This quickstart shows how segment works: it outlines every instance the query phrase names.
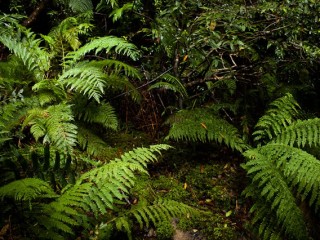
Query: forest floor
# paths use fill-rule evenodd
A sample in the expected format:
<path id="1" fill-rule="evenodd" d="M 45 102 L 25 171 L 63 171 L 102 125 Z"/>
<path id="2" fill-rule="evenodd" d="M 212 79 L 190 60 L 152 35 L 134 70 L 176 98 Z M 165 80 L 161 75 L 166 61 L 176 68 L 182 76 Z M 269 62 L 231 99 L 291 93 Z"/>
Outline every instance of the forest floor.
<path id="1" fill-rule="evenodd" d="M 175 219 L 170 223 L 164 223 L 154 228 L 143 229 L 145 231 L 137 230 L 137 235 L 135 239 L 156 239 L 163 240 L 167 239 L 182 240 L 187 240 L 191 239 L 204 240 L 219 239 L 223 240 L 238 239 L 254 239 L 251 235 L 249 220 L 250 216 L 249 212 L 250 202 L 246 199 L 242 193 L 246 185 L 246 178 L 245 171 L 240 167 L 243 160 L 240 156 L 226 148 L 210 144 L 199 144 L 173 143 L 168 143 L 175 147 L 163 154 L 158 163 L 153 164 L 149 166 L 150 177 L 142 176 L 137 184 L 137 188 L 133 189 L 133 195 L 137 198 L 144 196 L 147 198 L 151 192 L 158 197 L 178 201 L 202 210 L 207 213 L 196 217 L 190 216 L 186 216 L 185 218 Z M 135 145 L 152 144 L 151 142 L 147 143 L 145 137 L 129 137 L 124 143 L 126 145 L 130 144 Z M 138 141 L 143 139 L 143 143 Z"/>

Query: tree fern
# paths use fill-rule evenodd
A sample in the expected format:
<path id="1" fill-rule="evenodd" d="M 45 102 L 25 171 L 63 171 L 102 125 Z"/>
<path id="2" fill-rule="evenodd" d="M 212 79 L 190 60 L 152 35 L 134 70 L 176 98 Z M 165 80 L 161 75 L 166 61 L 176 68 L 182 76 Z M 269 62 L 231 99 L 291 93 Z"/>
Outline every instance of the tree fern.
<path id="1" fill-rule="evenodd" d="M 195 109 L 191 110 L 182 110 L 177 113 L 166 122 L 172 124 L 167 138 L 171 138 L 177 140 L 200 141 L 200 142 L 215 141 L 219 143 L 224 143 L 233 149 L 235 149 L 241 152 L 247 148 L 246 143 L 242 140 L 238 131 L 235 127 L 230 124 L 225 120 L 220 118 L 214 114 L 208 109 Z"/>

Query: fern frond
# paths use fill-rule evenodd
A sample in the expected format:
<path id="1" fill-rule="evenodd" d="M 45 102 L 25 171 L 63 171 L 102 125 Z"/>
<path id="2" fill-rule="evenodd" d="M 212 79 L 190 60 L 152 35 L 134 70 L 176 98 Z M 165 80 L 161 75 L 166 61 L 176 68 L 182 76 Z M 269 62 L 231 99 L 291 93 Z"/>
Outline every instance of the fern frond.
<path id="1" fill-rule="evenodd" d="M 51 51 L 57 54 L 61 54 L 61 57 L 64 57 L 66 53 L 71 48 L 73 51 L 78 49 L 81 44 L 79 37 L 81 35 L 87 34 L 94 25 L 87 23 L 81 23 L 77 18 L 73 17 L 68 17 L 62 21 L 59 25 L 55 27 L 50 31 L 48 35 L 41 35 L 44 40 L 49 44 Z"/>
<path id="2" fill-rule="evenodd" d="M 93 5 L 91 0 L 65 0 L 68 4 L 70 8 L 71 8 L 73 12 L 80 13 L 90 11 L 94 10 L 93 9 Z"/>
<path id="3" fill-rule="evenodd" d="M 149 90 L 157 88 L 161 88 L 168 89 L 172 90 L 174 92 L 178 92 L 182 97 L 186 97 L 188 96 L 187 92 L 185 88 L 179 79 L 169 74 L 164 74 L 161 78 L 165 80 L 165 81 L 158 82 L 154 84 L 152 84 L 149 88 Z"/>
<path id="4" fill-rule="evenodd" d="M 271 142 L 274 143 L 282 144 L 291 146 L 304 147 L 307 143 L 311 148 L 311 146 L 315 146 L 315 147 L 319 146 L 320 142 L 320 119 L 318 118 L 314 118 L 316 119 L 298 120 L 294 122 L 289 126 L 285 128 L 276 136 L 275 136 Z"/>
<path id="5" fill-rule="evenodd" d="M 279 226 L 278 225 L 276 216 L 274 212 L 270 212 L 270 208 L 268 204 L 267 205 L 263 199 L 255 199 L 255 203 L 253 205 L 250 210 L 250 213 L 254 213 L 253 219 L 252 219 L 251 223 L 253 224 L 254 228 L 254 229 L 261 238 L 261 239 L 270 240 L 272 239 L 277 240 L 281 240 L 283 239 L 284 229 L 283 229 Z M 260 194 L 257 191 L 256 194 Z"/>
<path id="6" fill-rule="evenodd" d="M 146 163 L 156 160 L 156 156 L 153 153 L 168 149 L 169 145 L 155 145 L 148 148 L 138 148 L 132 151 L 128 152 L 126 156 L 114 160 L 100 167 L 91 170 L 83 174 L 77 181 L 75 185 L 67 185 L 62 191 L 62 195 L 51 204 L 57 210 L 61 210 L 67 208 L 70 212 L 69 208 L 77 208 L 83 212 L 92 211 L 95 216 L 105 212 L 109 209 L 113 209 L 115 200 L 123 200 L 129 194 L 129 190 L 135 183 L 135 177 L 134 172 L 137 171 L 147 173 L 146 168 Z"/>
<path id="7" fill-rule="evenodd" d="M 9 14 L 1 13 L 0 16 L 1 21 L 0 22 L 0 34 L 3 35 L 12 34 L 14 33 L 16 29 L 14 28 L 21 28 L 23 27 L 19 24 L 22 19 L 26 17 L 25 16 L 17 14 Z"/>
<path id="8" fill-rule="evenodd" d="M 260 154 L 269 156 L 269 158 L 273 160 L 286 178 L 291 187 L 296 186 L 298 194 L 300 194 L 303 201 L 306 197 L 310 196 L 309 202 L 310 206 L 314 205 L 317 211 L 320 205 L 320 194 L 319 190 L 320 182 L 320 164 L 319 160 L 312 155 L 298 148 L 293 147 L 280 144 L 273 144 L 271 143 L 267 145 L 262 147 L 258 150 Z"/>
<path id="9" fill-rule="evenodd" d="M 47 109 L 35 108 L 29 111 L 28 115 L 24 121 L 23 126 L 31 125 L 30 131 L 34 136 L 36 140 L 43 137 L 43 143 L 47 142 L 55 146 L 63 152 L 72 152 L 72 148 L 76 145 L 77 139 L 77 126 L 73 124 L 73 117 L 71 109 L 71 106 L 63 104 L 49 106 Z"/>
<path id="10" fill-rule="evenodd" d="M 100 99 L 104 93 L 104 89 L 106 85 L 106 80 L 107 76 L 102 69 L 95 66 L 91 66 L 90 64 L 80 63 L 65 72 L 60 76 L 58 81 L 72 90 L 74 90 L 86 95 L 90 98 L 94 98 L 98 102 L 100 102 Z"/>
<path id="11" fill-rule="evenodd" d="M 107 60 L 95 61 L 91 61 L 91 63 L 94 63 L 101 66 L 105 68 L 109 75 L 112 74 L 119 75 L 123 75 L 134 78 L 141 80 L 141 75 L 137 69 L 123 62 L 113 59 L 105 59 Z"/>
<path id="12" fill-rule="evenodd" d="M 99 157 L 110 158 L 108 157 L 112 155 L 112 148 L 102 139 L 97 135 L 92 132 L 92 130 L 87 129 L 83 127 L 79 127 L 78 132 L 78 142 L 81 148 L 86 151 L 89 155 L 91 155 L 95 157 Z"/>
<path id="13" fill-rule="evenodd" d="M 11 102 L 0 107 L 0 129 L 3 130 L 9 131 L 15 126 L 19 125 L 19 117 L 20 119 L 22 109 L 25 107 L 25 102 L 21 101 L 16 101 L 18 102 Z"/>
<path id="14" fill-rule="evenodd" d="M 263 146 L 262 148 L 252 149 L 245 152 L 244 155 L 249 161 L 244 165 L 243 165 L 249 176 L 252 176 L 252 184 L 257 188 L 260 198 L 264 199 L 268 207 L 271 206 L 271 210 L 275 212 L 278 224 L 280 227 L 285 229 L 286 234 L 287 234 L 295 239 L 307 239 L 307 229 L 300 209 L 296 204 L 296 200 L 292 193 L 282 170 L 280 166 L 281 162 L 286 161 L 289 154 L 280 160 L 268 152 L 267 154 Z M 258 214 L 255 217 L 263 219 L 264 216 Z M 267 145 L 266 148 L 270 150 L 271 146 Z"/>
<path id="15" fill-rule="evenodd" d="M 242 140 L 239 133 L 237 129 L 225 120 L 220 118 L 212 113 L 209 109 L 205 109 L 201 108 L 203 109 L 182 110 L 177 113 L 166 122 L 172 124 L 168 135 L 166 138 L 171 138 L 177 140 L 200 141 L 200 142 L 215 141 L 219 143 L 224 143 L 233 149 L 235 149 L 241 152 L 248 148 L 247 144 Z"/>
<path id="16" fill-rule="evenodd" d="M 1 187 L 0 188 L 0 198 L 2 201 L 5 197 L 9 197 L 14 199 L 17 201 L 29 201 L 34 200 L 38 198 L 50 198 L 57 197 L 57 196 L 49 185 L 49 184 L 45 182 L 42 180 L 34 178 L 24 178 L 26 179 L 17 180 L 5 185 Z"/>
<path id="17" fill-rule="evenodd" d="M 55 80 L 52 80 L 44 79 L 35 84 L 32 88 L 32 90 L 38 94 L 38 98 L 41 106 L 43 106 L 47 104 L 61 101 L 66 99 L 66 93 L 63 87 L 60 83 Z"/>
<path id="18" fill-rule="evenodd" d="M 285 96 L 280 98 L 276 100 L 270 104 L 270 108 L 259 120 L 255 127 L 255 131 L 253 134 L 255 141 L 267 141 L 272 139 L 280 133 L 281 133 L 283 129 L 293 123 L 296 118 L 297 118 L 299 111 L 298 111 L 300 107 L 291 94 L 286 94 Z"/>
<path id="19" fill-rule="evenodd" d="M 8 35 L 0 35 L 0 42 L 3 44 L 19 58 L 20 58 L 30 73 L 34 73 L 36 78 L 36 79 L 40 80 L 44 77 L 44 73 L 49 69 L 50 65 L 50 61 L 49 54 L 44 50 L 40 46 L 41 40 L 35 38 L 35 36 L 31 31 L 26 31 L 26 37 L 20 40 Z"/>
<path id="20" fill-rule="evenodd" d="M 81 105 L 75 107 L 77 119 L 90 123 L 95 123 L 99 124 L 105 128 L 106 129 L 108 129 L 117 130 L 118 126 L 118 122 L 114 109 L 109 103 L 103 102 L 99 104 L 97 104 L 94 102 L 89 102 L 91 103 L 87 103 L 85 107 Z"/>
<path id="21" fill-rule="evenodd" d="M 203 214 L 206 212 L 202 212 L 194 208 L 180 202 L 178 202 L 171 200 L 159 199 L 151 205 L 146 205 L 144 204 L 133 206 L 131 210 L 124 214 L 134 217 L 138 222 L 141 229 L 144 226 L 149 227 L 150 222 L 156 225 L 163 221 L 167 221 L 171 222 L 172 218 L 175 217 L 198 215 L 201 213 Z"/>
<path id="22" fill-rule="evenodd" d="M 134 6 L 134 3 L 127 3 L 122 6 L 122 7 L 115 9 L 110 13 L 109 17 L 112 17 L 112 21 L 115 22 L 121 18 L 124 12 L 132 10 Z"/>
<path id="23" fill-rule="evenodd" d="M 124 39 L 113 36 L 105 36 L 107 37 L 103 37 L 95 39 L 81 47 L 76 51 L 68 53 L 65 60 L 66 60 L 66 64 L 70 65 L 75 63 L 83 57 L 88 53 L 92 51 L 96 54 L 97 54 L 102 51 L 105 51 L 105 53 L 109 53 L 112 49 L 116 52 L 115 53 L 127 56 L 134 60 L 137 60 L 139 56 L 139 52 L 137 48 L 134 44 L 128 42 Z"/>

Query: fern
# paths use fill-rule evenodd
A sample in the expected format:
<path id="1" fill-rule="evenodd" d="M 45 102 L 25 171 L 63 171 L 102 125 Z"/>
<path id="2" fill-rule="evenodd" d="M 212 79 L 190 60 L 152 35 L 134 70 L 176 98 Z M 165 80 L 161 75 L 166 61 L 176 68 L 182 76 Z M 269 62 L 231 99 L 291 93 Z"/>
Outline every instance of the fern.
<path id="1" fill-rule="evenodd" d="M 79 127 L 78 132 L 78 137 L 77 139 L 81 149 L 85 150 L 88 154 L 93 156 L 96 157 L 105 159 L 105 158 L 109 159 L 111 155 L 113 155 L 114 152 L 110 146 L 101 138 L 97 135 L 92 132 L 92 130 L 87 129 L 83 127 Z"/>
<path id="2" fill-rule="evenodd" d="M 94 26 L 86 22 L 81 23 L 79 19 L 74 17 L 68 17 L 62 21 L 59 25 L 51 30 L 48 35 L 41 35 L 44 40 L 48 43 L 52 53 L 61 57 L 65 57 L 65 54 L 70 50 L 68 49 L 76 50 L 80 47 L 81 43 L 79 36 L 87 34 L 91 29 Z"/>
<path id="3" fill-rule="evenodd" d="M 57 197 L 57 196 L 53 191 L 49 185 L 49 184 L 39 179 L 33 178 L 24 178 L 26 179 L 17 180 L 8 184 L 4 186 L 0 187 L 0 198 L 3 202 L 4 197 L 9 197 L 14 199 L 17 201 L 31 201 L 40 197 L 42 198 L 47 197 L 51 198 L 53 197 Z"/>
<path id="4" fill-rule="evenodd" d="M 12 102 L 0 107 L 0 129 L 4 130 L 9 131 L 14 127 L 18 125 L 19 125 L 19 117 L 21 116 L 21 112 L 24 107 L 25 107 L 25 103 L 22 101 L 18 101 L 16 102 Z"/>
<path id="5" fill-rule="evenodd" d="M 264 116 L 261 117 L 255 127 L 256 131 L 252 134 L 255 136 L 254 140 L 264 142 L 271 140 L 275 136 L 279 134 L 283 129 L 293 123 L 297 117 L 299 113 L 299 106 L 291 94 L 286 94 L 285 96 L 276 100 L 270 104 L 270 109 L 266 112 Z"/>
<path id="6" fill-rule="evenodd" d="M 0 188 L 0 198 L 11 198 L 28 203 L 33 207 L 20 213 L 25 215 L 28 219 L 28 223 L 32 224 L 32 228 L 27 228 L 34 232 L 31 236 L 37 236 L 46 239 L 65 239 L 66 236 L 73 236 L 78 226 L 89 228 L 90 219 L 86 214 L 92 211 L 94 219 L 98 220 L 102 215 L 106 216 L 116 209 L 117 202 L 121 203 L 128 197 L 130 188 L 134 185 L 136 179 L 135 172 L 147 173 L 146 168 L 147 163 L 152 162 L 157 160 L 156 154 L 171 147 L 167 145 L 155 145 L 148 148 L 137 148 L 123 155 L 120 159 L 116 159 L 102 166 L 93 169 L 85 173 L 76 181 L 74 185 L 69 184 L 61 190 L 61 194 L 56 194 L 46 182 L 38 179 L 28 179 L 18 180 L 8 184 Z M 174 203 L 170 203 L 166 208 L 159 206 L 157 210 L 139 210 L 138 215 L 145 211 L 155 214 L 161 210 L 165 216 L 171 216 L 176 213 L 186 211 L 187 205 L 182 210 L 178 210 L 178 205 Z M 129 224 L 125 227 L 129 231 Z M 42 200 L 46 197 L 46 201 Z M 118 220 L 118 225 L 121 220 Z"/>
<path id="7" fill-rule="evenodd" d="M 83 46 L 76 51 L 68 53 L 66 57 L 66 63 L 70 65 L 73 64 L 79 60 L 83 57 L 88 53 L 94 51 L 95 55 L 104 50 L 106 52 L 104 53 L 109 53 L 113 48 L 116 54 L 122 54 L 129 57 L 134 60 L 137 60 L 139 56 L 139 51 L 138 51 L 136 46 L 131 43 L 129 43 L 124 39 L 113 36 L 105 36 L 107 37 L 103 37 L 95 39 L 88 43 Z"/>
<path id="8" fill-rule="evenodd" d="M 132 84 L 128 80 L 126 77 L 119 75 L 118 71 L 122 69 L 124 70 L 124 73 L 132 76 L 139 77 L 139 75 L 137 71 L 125 64 L 117 61 L 111 60 L 106 60 L 98 62 L 94 61 L 88 62 L 83 62 L 78 64 L 74 67 L 70 69 L 65 72 L 60 76 L 59 81 L 60 82 L 71 89 L 87 95 L 89 98 L 93 98 L 99 103 L 101 98 L 105 92 L 105 88 L 111 89 L 114 91 L 119 89 L 122 90 L 126 88 L 130 90 L 130 93 L 133 99 L 139 99 L 139 94 Z M 105 66 L 109 67 L 114 66 L 115 68 L 111 70 L 111 74 L 107 74 L 104 70 Z"/>
<path id="9" fill-rule="evenodd" d="M 49 54 L 44 50 L 40 46 L 41 41 L 39 39 L 35 39 L 35 35 L 31 32 L 26 30 L 25 33 L 26 36 L 20 40 L 8 35 L 0 35 L 0 42 L 3 44 L 19 58 L 20 58 L 30 73 L 34 72 L 36 80 L 41 80 L 44 76 L 45 72 L 49 69 L 50 65 L 50 61 Z"/>
<path id="10" fill-rule="evenodd" d="M 100 102 L 100 99 L 104 93 L 106 84 L 106 80 L 107 76 L 102 70 L 102 69 L 94 66 L 88 65 L 85 63 L 81 63 L 72 68 L 65 72 L 60 76 L 59 81 L 60 82 L 68 87 L 72 90 L 74 90 L 84 94 L 88 95 L 89 98 L 94 98 L 98 102 Z"/>
<path id="11" fill-rule="evenodd" d="M 298 148 L 293 147 L 280 144 L 273 144 L 271 143 L 267 145 L 257 149 L 253 150 L 252 149 L 253 153 L 258 152 L 264 156 L 268 156 L 270 164 L 275 163 L 277 168 L 281 170 L 282 173 L 285 177 L 288 184 L 292 187 L 297 187 L 297 193 L 301 195 L 303 201 L 306 197 L 311 196 L 309 201 L 310 206 L 314 205 L 317 211 L 320 203 L 319 183 L 320 175 L 320 162 L 315 157 L 308 153 Z M 246 154 L 252 155 L 249 150 Z M 253 169 L 248 170 L 249 175 Z"/>
<path id="12" fill-rule="evenodd" d="M 271 142 L 276 143 L 283 144 L 291 146 L 304 147 L 305 147 L 307 143 L 310 147 L 313 146 L 315 147 L 320 145 L 320 121 L 319 117 L 314 119 L 302 120 L 298 120 L 282 130 Z"/>
<path id="13" fill-rule="evenodd" d="M 75 12 L 79 13 L 88 11 L 92 11 L 93 9 L 93 5 L 91 0 L 68 0 L 69 7 Z"/>
<path id="14" fill-rule="evenodd" d="M 120 8 L 115 9 L 110 13 L 109 17 L 112 17 L 113 22 L 115 22 L 120 19 L 125 11 L 129 11 L 133 9 L 134 5 L 134 3 L 127 3 L 125 4 Z"/>
<path id="15" fill-rule="evenodd" d="M 130 77 L 141 80 L 141 75 L 137 69 L 123 62 L 113 59 L 106 59 L 101 61 L 96 62 L 92 61 L 93 62 L 96 64 L 98 64 L 103 67 L 107 69 L 105 70 L 110 74 L 124 75 Z"/>
<path id="16" fill-rule="evenodd" d="M 165 80 L 166 81 L 161 81 L 151 85 L 149 88 L 149 90 L 157 88 L 162 88 L 172 90 L 173 92 L 177 92 L 183 97 L 187 97 L 188 95 L 186 90 L 180 80 L 173 76 L 169 74 L 164 74 L 161 78 Z"/>
<path id="17" fill-rule="evenodd" d="M 267 144 L 254 149 L 247 150 L 243 155 L 249 160 L 243 166 L 252 180 L 251 184 L 246 188 L 246 194 L 256 200 L 251 210 L 255 213 L 254 222 L 261 225 L 258 228 L 259 235 L 268 240 L 272 237 L 276 239 L 282 239 L 283 236 L 287 236 L 291 239 L 308 239 L 307 227 L 303 213 L 297 205 L 297 200 L 304 202 L 308 201 L 311 209 L 317 212 L 319 208 L 320 202 L 319 185 L 320 187 L 320 161 L 304 150 L 300 149 L 306 146 L 315 147 L 319 146 L 319 119 L 297 120 L 299 113 L 299 106 L 291 95 L 287 95 L 273 102 L 266 115 L 260 118 L 256 126 L 256 131 L 254 132 L 255 140 Z M 268 223 L 268 216 L 271 216 L 272 221 Z M 279 229 L 277 235 L 275 229 Z"/>
<path id="18" fill-rule="evenodd" d="M 199 210 L 195 210 L 194 208 L 179 202 L 171 200 L 159 199 L 151 205 L 134 206 L 126 215 L 132 215 L 138 222 L 141 229 L 144 226 L 149 227 L 151 221 L 155 225 L 163 221 L 171 221 L 173 217 L 178 217 L 196 214 L 198 214 L 201 212 Z"/>
<path id="19" fill-rule="evenodd" d="M 76 145 L 77 137 L 77 127 L 72 123 L 73 117 L 70 106 L 63 104 L 56 105 L 50 106 L 46 109 L 42 109 L 36 108 L 29 111 L 28 115 L 24 121 L 23 126 L 31 125 L 30 131 L 34 136 L 37 141 L 39 138 L 43 138 L 42 142 L 52 144 L 56 147 L 63 152 L 72 152 L 73 147 Z"/>
<path id="20" fill-rule="evenodd" d="M 118 126 L 118 121 L 114 111 L 114 108 L 108 103 L 104 102 L 98 105 L 97 105 L 93 102 L 89 102 L 91 103 L 88 103 L 86 108 L 81 111 L 77 111 L 77 115 L 78 119 L 83 120 L 84 122 L 101 124 L 99 125 L 103 126 L 106 130 L 107 129 L 117 130 Z"/>
<path id="21" fill-rule="evenodd" d="M 63 101 L 67 97 L 65 91 L 63 87 L 58 81 L 49 79 L 44 79 L 33 85 L 32 90 L 37 94 L 39 101 L 40 105 L 43 106 L 48 104 L 57 103 Z"/>
<path id="22" fill-rule="evenodd" d="M 150 224 L 156 225 L 164 221 L 171 221 L 173 217 L 189 216 L 202 214 L 206 214 L 206 212 L 200 211 L 194 208 L 179 202 L 171 200 L 159 199 L 150 204 L 140 203 L 137 205 L 133 205 L 131 209 L 123 213 L 118 217 L 112 220 L 115 222 L 116 228 L 120 231 L 125 231 L 127 234 L 129 239 L 132 239 L 130 226 L 131 218 L 135 219 L 139 225 L 141 229 L 145 226 L 149 228 Z M 100 226 L 100 230 L 108 226 L 112 222 L 109 222 Z"/>
<path id="23" fill-rule="evenodd" d="M 252 176 L 252 184 L 258 187 L 259 191 L 260 197 L 265 199 L 267 205 L 271 205 L 271 210 L 276 212 L 278 224 L 285 229 L 286 234 L 297 239 L 307 239 L 307 229 L 301 211 L 296 204 L 296 200 L 292 193 L 282 172 L 279 168 L 279 159 L 275 158 L 271 158 L 269 151 L 267 156 L 263 151 L 258 151 L 261 149 L 253 149 L 246 152 L 244 156 L 250 159 L 244 166 L 249 176 Z M 260 215 L 259 213 L 254 217 L 263 219 L 264 215 Z M 255 207 L 251 210 L 254 211 Z"/>
<path id="24" fill-rule="evenodd" d="M 225 120 L 218 117 L 214 114 L 211 113 L 209 109 L 194 109 L 192 110 L 182 110 L 177 113 L 166 122 L 171 124 L 171 127 L 168 136 L 165 138 L 169 139 L 195 141 L 205 142 L 210 141 L 216 141 L 219 143 L 224 143 L 233 149 L 235 149 L 241 152 L 248 147 L 246 143 L 241 139 L 237 129 Z"/>

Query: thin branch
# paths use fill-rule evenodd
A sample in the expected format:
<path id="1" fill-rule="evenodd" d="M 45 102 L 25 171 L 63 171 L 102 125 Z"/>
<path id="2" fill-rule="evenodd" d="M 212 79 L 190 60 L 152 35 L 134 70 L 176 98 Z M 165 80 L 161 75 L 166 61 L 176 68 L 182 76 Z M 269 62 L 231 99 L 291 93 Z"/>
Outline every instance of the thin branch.
<path id="1" fill-rule="evenodd" d="M 27 19 L 23 21 L 22 25 L 26 27 L 28 27 L 34 22 L 35 22 L 37 18 L 40 14 L 45 8 L 46 6 L 50 0 L 44 0 L 39 3 L 39 4 L 34 10 L 28 17 Z"/>

